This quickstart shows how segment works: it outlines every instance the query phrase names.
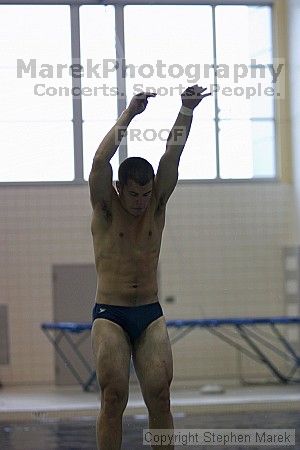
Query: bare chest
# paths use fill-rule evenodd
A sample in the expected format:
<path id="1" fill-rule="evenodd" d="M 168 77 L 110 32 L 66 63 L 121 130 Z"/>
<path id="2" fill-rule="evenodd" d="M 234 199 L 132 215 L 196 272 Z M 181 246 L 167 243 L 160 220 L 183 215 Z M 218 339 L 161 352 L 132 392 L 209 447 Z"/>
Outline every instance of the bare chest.
<path id="1" fill-rule="evenodd" d="M 164 212 L 158 213 L 156 209 L 151 205 L 142 217 L 135 220 L 123 212 L 119 205 L 115 205 L 112 212 L 111 223 L 106 227 L 96 220 L 94 220 L 93 229 L 94 248 L 96 258 L 105 259 L 118 258 L 131 260 L 133 259 L 142 261 L 146 258 L 158 256 L 160 249 L 163 229 L 165 222 L 165 216 Z"/>
<path id="2" fill-rule="evenodd" d="M 159 251 L 162 237 L 163 225 L 159 218 L 151 217 L 147 217 L 136 225 L 128 224 L 120 219 L 115 221 L 108 233 L 107 238 L 107 242 L 110 246 L 110 250 L 125 255 L 137 255 L 141 253 L 145 254 Z"/>

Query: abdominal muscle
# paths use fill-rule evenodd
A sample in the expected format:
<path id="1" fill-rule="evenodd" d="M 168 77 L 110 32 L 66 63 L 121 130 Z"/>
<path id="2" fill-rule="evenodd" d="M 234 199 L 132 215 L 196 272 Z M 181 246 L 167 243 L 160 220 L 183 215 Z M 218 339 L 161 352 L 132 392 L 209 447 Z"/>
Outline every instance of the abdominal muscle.
<path id="1" fill-rule="evenodd" d="M 137 220 L 125 214 L 121 207 L 117 196 L 113 196 L 112 207 L 112 219 L 110 225 L 104 226 L 98 214 L 94 213 L 92 224 L 93 239 L 96 268 L 98 276 L 97 283 L 96 302 L 115 305 L 132 306 L 154 303 L 158 300 L 157 269 L 161 243 L 162 233 L 164 226 L 164 213 L 157 214 L 157 199 L 153 196 L 147 210 L 143 216 Z"/>
<path id="2" fill-rule="evenodd" d="M 96 302 L 115 305 L 132 306 L 136 306 L 151 303 L 158 301 L 157 268 L 158 257 L 151 255 L 145 255 L 141 258 L 137 259 L 122 258 L 115 255 L 109 258 L 99 260 L 97 265 L 98 279 L 96 297 Z"/>

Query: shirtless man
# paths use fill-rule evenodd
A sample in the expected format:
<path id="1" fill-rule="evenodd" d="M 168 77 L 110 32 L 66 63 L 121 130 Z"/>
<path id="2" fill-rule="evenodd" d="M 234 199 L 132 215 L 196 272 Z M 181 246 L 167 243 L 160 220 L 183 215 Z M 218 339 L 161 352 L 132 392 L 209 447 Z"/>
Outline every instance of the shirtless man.
<path id="1" fill-rule="evenodd" d="M 167 141 L 166 150 L 160 161 L 156 177 L 150 163 L 142 158 L 128 158 L 119 166 L 119 180 L 116 185 L 118 194 L 112 184 L 112 169 L 110 161 L 117 149 L 128 126 L 134 117 L 145 110 L 149 97 L 156 97 L 153 93 L 142 93 L 135 95 L 114 126 L 103 139 L 94 157 L 92 168 L 89 178 L 90 196 L 93 212 L 91 229 L 93 237 L 95 261 L 98 278 L 96 297 L 93 312 L 92 345 L 95 361 L 97 377 L 101 392 L 101 408 L 97 421 L 97 445 L 100 450 L 120 450 L 122 438 L 122 416 L 128 402 L 130 365 L 131 354 L 149 416 L 149 429 L 173 429 L 173 421 L 170 409 L 170 386 L 173 375 L 172 352 L 165 319 L 158 298 L 157 269 L 167 202 L 177 183 L 179 162 L 192 122 L 193 110 L 207 94 L 202 93 L 207 89 L 194 85 L 181 94 L 182 106 Z M 152 448 L 174 449 L 173 445 Z"/>

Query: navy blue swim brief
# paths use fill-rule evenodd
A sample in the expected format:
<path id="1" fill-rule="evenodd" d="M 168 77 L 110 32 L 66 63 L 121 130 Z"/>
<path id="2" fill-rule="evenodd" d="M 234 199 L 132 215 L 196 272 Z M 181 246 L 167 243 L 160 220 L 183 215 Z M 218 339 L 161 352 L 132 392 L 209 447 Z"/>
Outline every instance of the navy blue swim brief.
<path id="1" fill-rule="evenodd" d="M 104 318 L 116 323 L 122 327 L 124 331 L 128 334 L 131 344 L 135 341 L 148 326 L 152 322 L 162 316 L 163 312 L 160 303 L 158 302 L 148 304 L 131 307 L 105 304 L 95 303 L 92 314 L 93 321 L 100 318 Z"/>

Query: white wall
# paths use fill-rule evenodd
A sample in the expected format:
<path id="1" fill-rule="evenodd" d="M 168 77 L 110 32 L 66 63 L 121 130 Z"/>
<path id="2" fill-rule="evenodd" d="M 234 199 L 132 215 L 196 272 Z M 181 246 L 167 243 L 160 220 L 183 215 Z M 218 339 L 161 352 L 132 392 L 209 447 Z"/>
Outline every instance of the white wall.
<path id="1" fill-rule="evenodd" d="M 162 279 L 161 300 L 167 319 L 178 318 L 275 315 L 284 313 L 283 278 L 281 255 L 282 246 L 293 242 L 292 229 L 292 189 L 290 185 L 273 183 L 247 184 L 205 184 L 178 185 L 170 200 L 161 253 L 161 271 Z M 54 379 L 54 367 L 53 348 L 40 329 L 40 322 L 52 321 L 52 284 L 51 273 L 53 264 L 93 263 L 93 252 L 90 225 L 91 210 L 89 202 L 88 187 L 0 187 L 1 216 L 0 227 L 1 244 L 0 303 L 8 303 L 11 350 L 11 364 L 0 366 L 0 380 L 6 384 L 30 383 L 51 383 Z M 197 330 L 174 346 L 175 380 L 226 377 L 231 378 L 237 377 L 237 365 L 235 351 L 203 330 Z M 169 295 L 176 296 L 176 304 L 166 304 L 164 300 Z M 257 374 L 257 365 L 251 363 L 247 369 Z"/>
<path id="2" fill-rule="evenodd" d="M 178 185 L 169 203 L 160 259 L 162 281 L 161 300 L 167 319 L 205 317 L 278 315 L 285 313 L 281 252 L 284 245 L 300 244 L 300 51 L 300 0 L 288 0 L 288 28 L 294 185 L 282 183 L 206 184 Z M 0 303 L 8 303 L 11 351 L 11 364 L 0 366 L 0 380 L 7 384 L 30 383 L 51 383 L 54 379 L 54 350 L 40 329 L 40 322 L 52 321 L 52 264 L 93 263 L 93 254 L 90 226 L 91 209 L 89 203 L 88 187 L 0 187 L 1 218 L 0 223 Z M 235 351 L 203 330 L 197 330 L 174 346 L 175 379 L 227 378 L 234 379 L 239 375 Z M 244 364 L 248 374 L 261 373 L 255 363 Z M 167 304 L 163 301 L 168 295 L 176 298 L 175 304 Z"/>

